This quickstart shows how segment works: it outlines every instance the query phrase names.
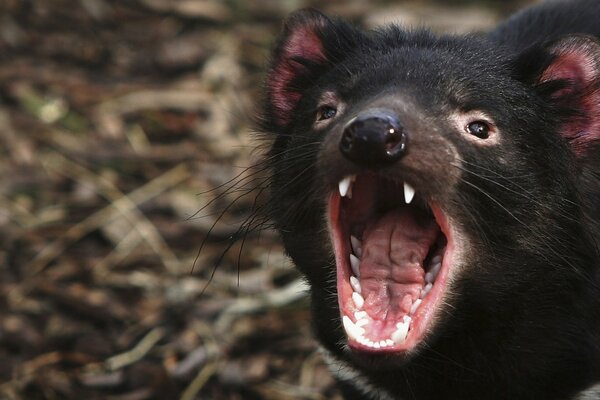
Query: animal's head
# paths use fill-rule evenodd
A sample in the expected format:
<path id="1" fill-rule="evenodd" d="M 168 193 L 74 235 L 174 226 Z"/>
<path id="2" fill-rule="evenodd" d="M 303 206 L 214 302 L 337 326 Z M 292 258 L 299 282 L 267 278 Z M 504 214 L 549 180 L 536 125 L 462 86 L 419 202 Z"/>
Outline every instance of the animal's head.
<path id="1" fill-rule="evenodd" d="M 518 55 L 505 54 L 480 37 L 435 37 L 425 31 L 407 32 L 395 27 L 366 33 L 314 11 L 302 10 L 289 17 L 275 50 L 267 79 L 263 130 L 272 136 L 273 145 L 268 157 L 272 172 L 270 207 L 288 252 L 311 284 L 317 334 L 329 350 L 342 357 L 385 369 L 412 361 L 427 353 L 430 359 L 457 354 L 493 335 L 493 345 L 501 348 L 519 345 L 512 341 L 529 333 L 527 321 L 539 321 L 549 314 L 566 315 L 571 311 L 563 298 L 586 262 L 585 247 L 590 243 L 580 222 L 584 219 L 578 187 L 578 170 L 589 151 L 600 137 L 600 97 L 598 83 L 600 67 L 600 44 L 590 37 L 574 36 L 533 47 Z"/>

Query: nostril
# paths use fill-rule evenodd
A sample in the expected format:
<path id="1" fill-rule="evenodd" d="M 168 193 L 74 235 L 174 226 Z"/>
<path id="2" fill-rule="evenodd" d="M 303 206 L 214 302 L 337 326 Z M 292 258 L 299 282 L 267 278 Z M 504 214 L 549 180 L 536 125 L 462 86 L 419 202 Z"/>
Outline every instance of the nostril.
<path id="1" fill-rule="evenodd" d="M 376 111 L 361 115 L 351 121 L 346 127 L 343 132 L 339 145 L 340 150 L 345 157 L 360 165 L 371 167 L 379 165 L 388 164 L 396 161 L 405 153 L 407 138 L 399 121 L 391 112 L 385 111 Z"/>
<path id="2" fill-rule="evenodd" d="M 406 145 L 406 141 L 402 129 L 390 128 L 386 135 L 384 144 L 387 155 L 393 155 L 400 152 L 401 154 L 404 150 Z"/>
<path id="3" fill-rule="evenodd" d="M 351 129 L 345 129 L 343 133 L 342 138 L 340 143 L 340 147 L 343 152 L 348 152 L 352 150 L 354 138 L 353 137 L 353 130 Z"/>

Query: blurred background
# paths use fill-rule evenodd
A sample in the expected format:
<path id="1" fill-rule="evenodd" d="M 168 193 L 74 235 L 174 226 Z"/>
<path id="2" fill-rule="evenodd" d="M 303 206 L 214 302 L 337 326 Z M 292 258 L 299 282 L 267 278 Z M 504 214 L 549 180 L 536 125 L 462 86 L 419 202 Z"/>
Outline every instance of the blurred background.
<path id="1" fill-rule="evenodd" d="M 485 29 L 529 1 L 421 1 L 195 0 L 0 0 L 0 399 L 101 399 L 124 400 L 163 399 L 340 399 L 311 337 L 308 303 L 303 282 L 284 255 L 276 234 L 266 228 L 260 232 L 245 231 L 261 180 L 246 169 L 261 157 L 250 134 L 268 53 L 285 15 L 300 7 L 313 6 L 368 28 L 395 21 L 414 26 L 426 25 L 437 31 L 461 32 Z"/>

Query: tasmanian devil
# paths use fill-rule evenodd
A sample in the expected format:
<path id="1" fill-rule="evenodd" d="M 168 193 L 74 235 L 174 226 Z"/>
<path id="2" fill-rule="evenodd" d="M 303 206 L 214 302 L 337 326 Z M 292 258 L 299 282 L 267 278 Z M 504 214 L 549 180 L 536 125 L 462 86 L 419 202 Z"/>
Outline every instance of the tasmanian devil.
<path id="1" fill-rule="evenodd" d="M 366 32 L 312 10 L 295 11 L 288 19 L 274 49 L 266 83 L 260 130 L 273 140 L 266 161 L 271 169 L 269 210 L 289 255 L 310 284 L 315 334 L 346 399 L 600 399 L 600 75 L 600 0 L 549 1 L 522 11 L 487 34 L 463 36 L 436 36 L 426 30 L 408 30 L 394 25 Z"/>

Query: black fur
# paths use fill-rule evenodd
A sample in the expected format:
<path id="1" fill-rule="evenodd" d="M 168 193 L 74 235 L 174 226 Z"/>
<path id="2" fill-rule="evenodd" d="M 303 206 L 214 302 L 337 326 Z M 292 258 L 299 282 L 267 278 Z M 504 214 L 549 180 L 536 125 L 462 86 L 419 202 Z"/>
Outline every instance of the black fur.
<path id="1" fill-rule="evenodd" d="M 600 218 L 600 95 L 600 45 L 593 37 L 600 38 L 600 0 L 575 0 L 544 3 L 515 15 L 489 34 L 476 36 L 435 36 L 426 31 L 408 31 L 396 26 L 365 33 L 343 22 L 332 21 L 315 11 L 305 10 L 291 15 L 275 52 L 267 83 L 261 130 L 274 141 L 266 161 L 271 171 L 269 212 L 295 265 L 305 274 L 310 286 L 316 336 L 328 352 L 357 371 L 372 388 L 382 390 L 399 399 L 568 399 L 600 380 L 600 257 L 598 250 Z M 394 165 L 378 169 L 376 173 L 411 180 L 421 194 L 438 202 L 462 231 L 464 251 L 461 266 L 433 330 L 415 355 L 401 360 L 357 354 L 346 348 L 336 295 L 335 261 L 326 221 L 326 200 L 342 177 L 363 170 L 340 156 L 337 146 L 344 122 L 374 102 L 396 108 L 410 136 L 411 155 Z M 450 124 L 450 114 L 479 109 L 494 120 L 500 139 L 496 145 L 480 145 L 468 140 Z M 590 60 L 595 75 L 579 82 L 562 79 L 541 79 L 559 61 L 567 42 L 588 48 L 579 55 Z M 325 92 L 334 93 L 345 108 L 324 128 L 315 127 L 315 116 Z M 347 398 L 365 398 L 359 384 L 342 383 Z M 311 36 L 306 44 L 289 38 L 302 26 Z M 457 150 L 458 154 L 443 151 L 445 143 Z"/>

